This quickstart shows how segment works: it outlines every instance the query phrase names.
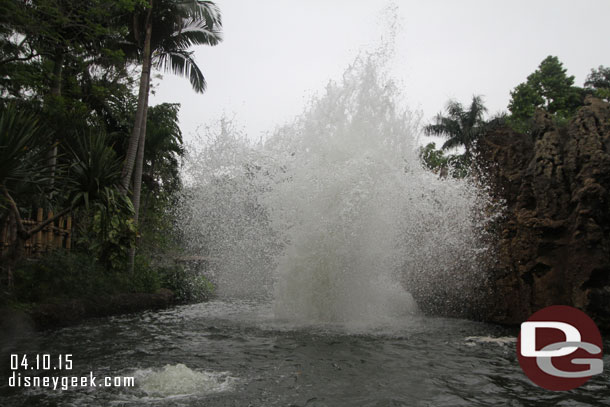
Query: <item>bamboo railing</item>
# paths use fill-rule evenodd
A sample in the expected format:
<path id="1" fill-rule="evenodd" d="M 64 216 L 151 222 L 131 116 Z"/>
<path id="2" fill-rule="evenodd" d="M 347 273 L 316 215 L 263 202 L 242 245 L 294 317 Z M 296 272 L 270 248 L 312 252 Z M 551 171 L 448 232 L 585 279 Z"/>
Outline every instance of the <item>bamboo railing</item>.
<path id="1" fill-rule="evenodd" d="M 43 228 L 43 229 L 33 235 L 23 243 L 23 254 L 27 257 L 34 257 L 58 248 L 71 249 L 72 241 L 72 219 L 69 215 L 66 217 L 61 217 Z M 0 244 L 0 255 L 7 253 L 14 244 L 17 238 L 17 226 L 13 218 L 9 218 L 1 225 Z M 42 223 L 45 218 L 43 209 L 38 207 L 36 219 L 23 219 L 22 222 L 26 229 L 31 229 Z M 48 211 L 46 219 L 53 218 L 53 211 Z"/>

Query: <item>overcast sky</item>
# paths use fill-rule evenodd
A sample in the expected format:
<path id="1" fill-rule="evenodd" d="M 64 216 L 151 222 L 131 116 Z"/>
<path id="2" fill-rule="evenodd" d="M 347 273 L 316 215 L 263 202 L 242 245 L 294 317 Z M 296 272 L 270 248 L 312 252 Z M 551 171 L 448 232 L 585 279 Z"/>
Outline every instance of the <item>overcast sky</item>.
<path id="1" fill-rule="evenodd" d="M 388 35 L 381 14 L 389 2 L 383 0 L 216 0 L 223 17 L 224 42 L 215 47 L 197 47 L 195 57 L 208 82 L 208 91 L 202 95 L 193 92 L 187 79 L 165 74 L 151 99 L 151 105 L 163 102 L 181 103 L 180 122 L 184 134 L 189 139 L 199 126 L 214 123 L 223 113 L 234 117 L 251 137 L 258 139 L 262 131 L 268 131 L 298 115 L 311 94 L 322 92 L 329 80 L 338 79 L 359 50 L 372 48 Z M 467 103 L 473 94 L 482 94 L 491 113 L 506 109 L 510 90 L 527 77 L 547 55 L 557 55 L 580 87 L 590 69 L 601 65 L 610 66 L 610 35 L 608 31 L 610 0 L 419 0 L 396 1 L 402 28 L 398 34 L 393 70 L 402 87 L 410 109 L 421 110 L 425 121 L 429 121 L 452 98 Z"/>

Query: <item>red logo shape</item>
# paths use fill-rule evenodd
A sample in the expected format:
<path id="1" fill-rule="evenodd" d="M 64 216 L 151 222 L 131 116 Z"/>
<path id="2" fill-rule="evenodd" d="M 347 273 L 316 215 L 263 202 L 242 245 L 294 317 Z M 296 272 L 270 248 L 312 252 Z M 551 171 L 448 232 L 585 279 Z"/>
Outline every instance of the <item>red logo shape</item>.
<path id="1" fill-rule="evenodd" d="M 548 390 L 559 391 L 566 391 L 579 387 L 588 381 L 592 375 L 599 374 L 603 369 L 603 349 L 602 340 L 599 330 L 593 320 L 583 312 L 573 307 L 560 305 L 547 307 L 533 314 L 527 321 L 522 324 L 517 343 L 517 352 L 520 365 L 524 372 L 533 383 Z"/>

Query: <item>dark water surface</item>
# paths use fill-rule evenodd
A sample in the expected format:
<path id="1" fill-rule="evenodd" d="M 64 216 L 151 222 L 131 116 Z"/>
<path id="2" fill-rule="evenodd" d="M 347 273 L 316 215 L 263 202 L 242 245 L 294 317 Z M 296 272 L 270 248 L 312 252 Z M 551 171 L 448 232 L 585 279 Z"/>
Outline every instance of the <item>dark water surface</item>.
<path id="1" fill-rule="evenodd" d="M 453 319 L 412 317 L 399 321 L 380 321 L 372 326 L 344 325 L 297 327 L 288 322 L 273 320 L 270 306 L 244 302 L 217 302 L 177 307 L 169 310 L 93 320 L 81 325 L 54 331 L 31 333 L 6 344 L 2 350 L 2 383 L 0 387 L 0 406 L 9 406 L 375 406 L 610 406 L 610 358 L 604 357 L 606 372 L 593 378 L 582 388 L 568 392 L 551 392 L 543 390 L 530 383 L 519 367 L 515 351 L 515 330 L 482 323 Z M 9 387 L 10 353 L 51 354 L 54 363 L 58 354 L 72 354 L 73 367 L 72 371 L 17 371 L 23 375 L 72 376 L 88 376 L 91 371 L 99 379 L 108 376 L 134 376 L 136 386 L 114 388 L 90 387 L 62 390 Z"/>

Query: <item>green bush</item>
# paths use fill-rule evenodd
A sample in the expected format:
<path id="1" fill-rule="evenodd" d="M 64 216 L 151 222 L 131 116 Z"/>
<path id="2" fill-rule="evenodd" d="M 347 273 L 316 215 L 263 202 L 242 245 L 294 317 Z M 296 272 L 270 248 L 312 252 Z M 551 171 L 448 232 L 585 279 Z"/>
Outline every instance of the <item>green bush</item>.
<path id="1" fill-rule="evenodd" d="M 14 283 L 13 300 L 22 303 L 46 303 L 60 302 L 70 299 L 88 298 L 121 293 L 153 293 L 164 287 L 173 291 L 177 301 L 185 303 L 207 301 L 214 293 L 213 284 L 200 273 L 177 266 L 171 267 L 153 267 L 145 256 L 137 256 L 133 273 L 123 270 L 116 270 L 105 267 L 90 254 L 76 251 L 69 252 L 58 250 L 38 259 L 24 259 L 17 266 L 14 272 Z M 0 299 L 4 304 L 9 298 Z"/>
<path id="2" fill-rule="evenodd" d="M 84 298 L 93 295 L 118 293 L 123 285 L 121 275 L 116 272 L 110 272 L 101 267 L 89 254 L 74 252 L 68 252 L 57 250 L 39 259 L 24 259 L 17 266 L 14 273 L 14 292 L 17 299 L 22 302 L 51 302 L 69 298 Z"/>
<path id="3" fill-rule="evenodd" d="M 138 255 L 135 260 L 135 264 L 133 273 L 123 273 L 123 275 L 126 279 L 125 285 L 129 292 L 155 292 L 161 288 L 161 278 L 158 270 L 156 270 L 150 265 L 146 259 Z"/>
<path id="4" fill-rule="evenodd" d="M 80 223 L 80 227 L 77 234 L 76 247 L 85 250 L 101 264 L 111 270 L 122 271 L 127 269 L 129 262 L 129 253 L 136 240 L 136 230 L 131 211 L 115 204 L 109 203 L 107 208 L 97 207 L 82 213 L 83 219 Z M 122 199 L 115 195 L 116 200 Z"/>
<path id="5" fill-rule="evenodd" d="M 58 250 L 38 259 L 24 259 L 17 266 L 14 273 L 14 298 L 20 302 L 59 302 L 66 299 L 87 298 L 94 296 L 134 292 L 147 292 L 152 293 L 161 288 L 161 277 L 158 271 L 150 266 L 143 258 L 137 257 L 134 272 L 130 273 L 125 270 L 118 270 L 108 269 L 95 260 L 90 254 L 81 252 L 69 252 Z"/>
<path id="6" fill-rule="evenodd" d="M 163 287 L 172 290 L 176 297 L 177 301 L 185 303 L 203 302 L 209 300 L 214 293 L 214 286 L 206 277 L 197 272 L 191 271 L 179 266 L 167 267 L 159 268 L 159 273 L 162 279 L 162 283 Z"/>

